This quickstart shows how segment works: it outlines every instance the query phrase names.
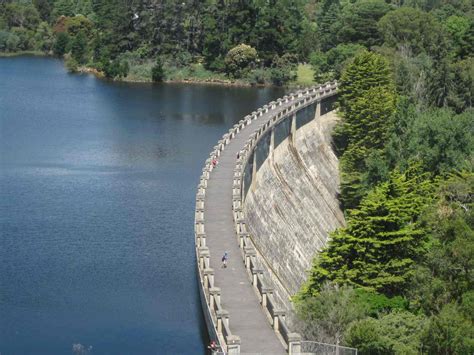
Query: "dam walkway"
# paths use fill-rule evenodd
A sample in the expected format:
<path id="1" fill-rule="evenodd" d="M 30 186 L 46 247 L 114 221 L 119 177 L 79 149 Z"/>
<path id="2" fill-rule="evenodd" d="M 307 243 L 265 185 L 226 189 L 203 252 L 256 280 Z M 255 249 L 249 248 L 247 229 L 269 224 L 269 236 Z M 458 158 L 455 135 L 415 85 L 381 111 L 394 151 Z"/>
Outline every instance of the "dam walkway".
<path id="1" fill-rule="evenodd" d="M 275 297 L 275 285 L 272 278 L 275 274 L 248 232 L 243 208 L 246 193 L 256 180 L 256 172 L 273 147 L 275 140 L 286 138 L 294 140 L 298 128 L 332 107 L 330 101 L 324 101 L 335 97 L 337 93 L 337 81 L 293 93 L 266 105 L 244 118 L 224 135 L 210 154 L 203 169 L 196 197 L 195 232 L 196 251 L 201 300 L 210 338 L 217 341 L 228 354 L 301 354 L 301 335 L 291 332 L 287 324 L 286 316 L 290 310 L 282 306 Z M 222 266 L 221 259 L 226 251 L 229 257 L 226 269 Z M 218 158 L 217 167 L 212 163 Z"/>
<path id="2" fill-rule="evenodd" d="M 245 266 L 242 259 L 234 225 L 232 207 L 232 194 L 234 171 L 236 165 L 237 153 L 241 151 L 256 128 L 257 124 L 252 124 L 242 129 L 229 143 L 218 159 L 217 167 L 213 170 L 208 182 L 205 200 L 205 217 L 206 242 L 210 252 L 210 264 L 214 266 L 214 280 L 221 290 L 221 306 L 228 311 L 231 319 L 232 333 L 239 334 L 241 341 L 241 353 L 274 354 L 286 354 L 286 351 L 278 337 L 266 318 L 253 287 L 249 282 Z M 274 110 L 259 117 L 258 121 L 263 123 L 278 111 Z M 225 251 L 229 254 L 227 268 L 221 268 L 221 259 Z M 282 110 L 292 104 L 279 106 L 278 110 Z"/>

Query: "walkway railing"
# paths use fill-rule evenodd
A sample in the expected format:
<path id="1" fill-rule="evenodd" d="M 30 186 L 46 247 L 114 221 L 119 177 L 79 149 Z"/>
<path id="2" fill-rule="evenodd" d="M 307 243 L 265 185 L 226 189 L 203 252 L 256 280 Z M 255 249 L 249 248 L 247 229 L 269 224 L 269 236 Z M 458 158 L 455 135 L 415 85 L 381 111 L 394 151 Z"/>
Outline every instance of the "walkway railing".
<path id="1" fill-rule="evenodd" d="M 296 333 L 291 333 L 286 323 L 287 310 L 279 308 L 273 294 L 275 289 L 264 280 L 263 274 L 271 270 L 256 247 L 247 229 L 243 208 L 244 195 L 243 182 L 244 170 L 261 137 L 276 124 L 301 109 L 313 103 L 336 94 L 337 82 L 333 82 L 287 95 L 262 107 L 246 116 L 231 128 L 214 147 L 205 163 L 200 180 L 196 197 L 195 226 L 195 240 L 201 298 L 206 319 L 211 332 L 210 336 L 218 341 L 223 350 L 230 354 L 240 354 L 240 338 L 232 333 L 230 327 L 229 313 L 221 307 L 221 293 L 214 281 L 214 272 L 210 264 L 210 252 L 206 244 L 206 233 L 204 227 L 204 208 L 206 192 L 210 175 L 213 169 L 212 160 L 218 158 L 229 143 L 242 129 L 256 121 L 265 114 L 274 111 L 270 118 L 260 124 L 257 130 L 250 137 L 241 152 L 234 171 L 233 196 L 232 208 L 237 239 L 240 247 L 242 256 L 250 281 L 254 287 L 269 322 L 287 348 L 289 354 L 297 354 L 301 352 L 301 336 Z"/>

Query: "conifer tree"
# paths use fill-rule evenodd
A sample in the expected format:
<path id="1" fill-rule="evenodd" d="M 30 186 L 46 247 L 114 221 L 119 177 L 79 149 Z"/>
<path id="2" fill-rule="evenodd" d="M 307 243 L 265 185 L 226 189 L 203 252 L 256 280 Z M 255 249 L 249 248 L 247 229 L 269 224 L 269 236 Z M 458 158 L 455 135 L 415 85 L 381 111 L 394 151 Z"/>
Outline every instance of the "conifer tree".
<path id="1" fill-rule="evenodd" d="M 349 284 L 358 287 L 364 287 L 391 296 L 397 294 L 405 288 L 412 274 L 412 267 L 421 253 L 421 247 L 425 233 L 423 228 L 417 221 L 418 216 L 430 200 L 430 194 L 431 184 L 417 168 L 411 168 L 406 172 L 402 174 L 396 171 L 391 175 L 390 179 L 373 190 L 362 200 L 359 209 L 349 210 L 349 221 L 347 227 L 339 229 L 334 233 L 327 247 L 316 257 L 307 288 L 307 293 L 317 293 L 324 281 L 332 281 L 338 284 Z"/>
<path id="2" fill-rule="evenodd" d="M 356 208 L 369 186 L 364 186 L 364 175 L 367 170 L 366 159 L 376 150 L 382 149 L 388 137 L 391 125 L 391 118 L 395 110 L 396 100 L 394 85 L 390 72 L 388 62 L 380 55 L 365 51 L 359 54 L 344 72 L 341 78 L 340 97 L 339 101 L 340 109 L 343 118 L 341 122 L 336 128 L 334 137 L 339 153 L 342 153 L 341 162 L 341 193 L 340 200 L 345 208 Z"/>

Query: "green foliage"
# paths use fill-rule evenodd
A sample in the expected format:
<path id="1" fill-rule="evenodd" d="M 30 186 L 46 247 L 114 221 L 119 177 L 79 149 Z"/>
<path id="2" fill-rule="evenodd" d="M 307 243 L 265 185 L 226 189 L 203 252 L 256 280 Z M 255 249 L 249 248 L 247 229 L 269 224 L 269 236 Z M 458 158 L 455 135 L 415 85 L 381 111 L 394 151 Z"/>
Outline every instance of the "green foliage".
<path id="1" fill-rule="evenodd" d="M 339 103 L 340 111 L 343 118 L 336 128 L 333 135 L 336 148 L 341 157 L 341 192 L 340 199 L 345 208 L 355 208 L 366 191 L 371 186 L 366 176 L 370 173 L 369 166 L 373 168 L 380 164 L 373 158 L 379 153 L 375 152 L 381 149 L 388 138 L 391 127 L 391 118 L 395 110 L 396 99 L 393 82 L 390 73 L 388 63 L 381 55 L 365 51 L 358 54 L 342 74 L 341 81 Z"/>
<path id="2" fill-rule="evenodd" d="M 287 83 L 296 79 L 297 61 L 296 56 L 288 54 L 286 54 L 281 57 L 277 56 L 274 57 L 272 63 L 271 76 L 271 80 L 276 86 L 281 86 Z"/>
<path id="3" fill-rule="evenodd" d="M 86 37 L 90 37 L 91 33 L 93 29 L 93 23 L 83 15 L 77 15 L 77 16 L 65 18 L 64 23 L 64 29 L 70 36 L 75 36 L 82 32 Z"/>
<path id="4" fill-rule="evenodd" d="M 426 318 L 422 316 L 418 316 L 408 312 L 393 312 L 376 319 L 372 318 L 368 318 L 352 323 L 345 336 L 345 340 L 348 345 L 357 348 L 361 354 L 397 354 L 401 355 L 410 354 L 414 355 L 419 354 L 422 347 L 421 335 L 424 334 L 427 324 Z"/>
<path id="5" fill-rule="evenodd" d="M 19 3 L 14 2 L 8 3 L 4 6 L 4 12 L 3 16 L 7 21 L 8 27 L 20 27 L 31 30 L 35 28 L 40 22 L 40 17 L 38 12 L 34 6 L 30 3 Z"/>
<path id="6" fill-rule="evenodd" d="M 257 51 L 252 47 L 245 44 L 241 44 L 229 50 L 225 58 L 226 71 L 232 76 L 236 78 L 240 78 L 244 76 L 256 65 L 257 59 Z"/>
<path id="7" fill-rule="evenodd" d="M 63 32 L 59 32 L 57 36 L 55 42 L 53 46 L 53 51 L 56 56 L 63 56 L 68 50 L 69 41 L 69 37 L 67 33 Z"/>
<path id="8" fill-rule="evenodd" d="M 416 111 L 414 105 L 409 105 L 406 109 L 398 112 L 396 118 L 398 128 L 387 143 L 387 155 L 393 166 L 397 165 L 406 166 L 413 160 L 419 161 L 423 170 L 433 175 L 444 174 L 454 170 L 473 167 L 472 152 L 474 148 L 474 140 L 471 133 L 474 129 L 474 124 L 471 111 L 467 111 L 462 114 L 457 115 L 446 109 L 432 109 L 422 113 Z"/>
<path id="9" fill-rule="evenodd" d="M 87 50 L 87 38 L 84 32 L 82 31 L 81 31 L 72 39 L 71 44 L 71 54 L 74 59 L 79 63 L 81 64 L 85 62 L 86 58 Z"/>
<path id="10" fill-rule="evenodd" d="M 324 281 L 328 280 L 340 284 L 348 284 L 377 291 L 389 296 L 400 294 L 408 285 L 413 272 L 413 266 L 420 256 L 424 232 L 423 228 L 417 221 L 419 215 L 429 202 L 431 186 L 416 169 L 411 169 L 403 174 L 393 172 L 389 180 L 381 184 L 371 191 L 363 199 L 358 209 L 348 210 L 348 222 L 347 227 L 339 229 L 333 233 L 328 245 L 316 258 L 306 287 L 309 292 L 316 292 Z"/>
<path id="11" fill-rule="evenodd" d="M 378 27 L 384 38 L 386 45 L 393 47 L 402 47 L 406 50 L 409 50 L 412 55 L 417 55 L 425 51 L 432 52 L 435 48 L 441 34 L 439 26 L 432 15 L 421 10 L 407 7 L 401 7 L 386 14 L 378 23 Z"/>
<path id="12" fill-rule="evenodd" d="M 422 309 L 427 315 L 440 312 L 443 306 L 454 300 L 460 303 L 465 294 L 474 288 L 474 200 L 474 173 L 462 173 L 451 177 L 440 183 L 437 194 L 437 198 L 423 218 L 426 227 L 428 240 L 427 251 L 422 263 L 417 266 L 409 293 L 413 309 Z"/>
<path id="13" fill-rule="evenodd" d="M 388 313 L 395 310 L 401 311 L 408 309 L 408 303 L 406 299 L 400 296 L 388 297 L 386 295 L 375 292 L 369 291 L 367 289 L 359 288 L 355 290 L 357 298 L 357 302 L 364 305 L 367 315 L 374 317 L 376 317 L 381 314 Z"/>
<path id="14" fill-rule="evenodd" d="M 474 338 L 473 329 L 474 325 L 471 319 L 467 318 L 458 305 L 451 303 L 444 306 L 438 315 L 431 317 L 428 329 L 424 337 L 425 347 L 428 353 L 439 354 L 472 354 L 474 351 Z"/>
<path id="15" fill-rule="evenodd" d="M 54 0 L 54 7 L 52 11 L 52 17 L 55 19 L 61 16 L 74 16 L 76 13 L 75 5 L 75 1 L 71 0 Z"/>
<path id="16" fill-rule="evenodd" d="M 152 74 L 152 81 L 155 82 L 160 82 L 164 80 L 165 78 L 165 74 L 162 61 L 160 57 L 159 56 L 156 60 L 155 64 L 152 69 L 151 76 Z"/>
<path id="17" fill-rule="evenodd" d="M 381 35 L 378 30 L 377 23 L 391 8 L 383 0 L 359 0 L 344 7 L 340 20 L 341 24 L 337 36 L 339 43 L 347 43 L 347 42 L 360 44 L 368 48 L 372 46 L 382 44 L 383 40 Z"/>
<path id="18" fill-rule="evenodd" d="M 394 354 L 387 343 L 387 341 L 381 333 L 380 335 L 380 326 L 378 321 L 373 318 L 365 318 L 365 319 L 352 323 L 344 336 L 345 344 L 357 348 L 359 353 L 363 355 L 365 354 L 374 355 L 380 355 L 384 354 L 389 355 Z"/>
<path id="19" fill-rule="evenodd" d="M 313 339 L 323 342 L 336 343 L 342 340 L 342 335 L 351 322 L 365 317 L 365 309 L 363 304 L 358 301 L 357 294 L 352 288 L 345 286 L 340 287 L 326 283 L 321 288 L 319 293 L 311 296 L 304 296 L 298 299 L 296 305 L 296 310 L 299 317 L 303 322 L 300 326 L 302 326 L 302 331 Z"/>
<path id="20" fill-rule="evenodd" d="M 113 60 L 109 60 L 105 59 L 100 64 L 100 68 L 104 73 L 105 77 L 112 79 L 115 79 L 127 76 L 129 71 L 129 65 L 127 61 L 122 61 L 118 59 Z"/>
<path id="21" fill-rule="evenodd" d="M 69 72 L 74 73 L 78 71 L 79 64 L 75 58 L 73 57 L 68 57 L 65 62 L 66 67 L 68 71 Z"/>
<path id="22" fill-rule="evenodd" d="M 316 82 L 326 82 L 332 80 L 339 79 L 344 68 L 357 54 L 365 49 L 363 46 L 356 44 L 340 44 L 333 48 L 332 48 L 326 52 L 319 52 L 319 51 L 311 53 L 310 58 L 310 62 L 315 73 L 315 78 Z"/>
<path id="23" fill-rule="evenodd" d="M 367 91 L 377 87 L 383 90 L 388 90 L 393 92 L 393 81 L 387 60 L 382 56 L 372 52 L 365 51 L 357 55 L 352 62 L 343 73 L 341 78 L 340 97 L 340 109 L 343 115 L 349 117 L 346 119 L 350 119 L 356 111 L 351 108 L 353 102 L 357 101 L 361 97 L 367 96 Z"/>
<path id="24" fill-rule="evenodd" d="M 253 85 L 262 85 L 266 83 L 271 81 L 271 75 L 270 70 L 266 69 L 256 69 L 252 71 L 248 77 L 250 81 Z"/>
<path id="25" fill-rule="evenodd" d="M 11 52 L 13 52 L 19 49 L 18 47 L 20 42 L 20 38 L 16 35 L 7 31 L 0 31 L 0 51 Z"/>
<path id="26" fill-rule="evenodd" d="M 332 48 L 338 43 L 337 40 L 336 34 L 340 26 L 341 9 L 340 0 L 323 0 L 320 9 L 317 14 L 316 21 L 318 27 L 318 31 L 320 44 L 320 50 L 324 52 Z"/>
<path id="27" fill-rule="evenodd" d="M 444 22 L 445 29 L 451 39 L 455 56 L 460 56 L 465 46 L 465 38 L 470 28 L 470 25 L 473 20 L 463 16 L 453 15 L 446 19 L 445 24 Z"/>
<path id="28" fill-rule="evenodd" d="M 468 57 L 452 64 L 449 69 L 452 73 L 452 85 L 448 94 L 448 103 L 458 114 L 473 107 L 474 97 L 474 57 Z"/>

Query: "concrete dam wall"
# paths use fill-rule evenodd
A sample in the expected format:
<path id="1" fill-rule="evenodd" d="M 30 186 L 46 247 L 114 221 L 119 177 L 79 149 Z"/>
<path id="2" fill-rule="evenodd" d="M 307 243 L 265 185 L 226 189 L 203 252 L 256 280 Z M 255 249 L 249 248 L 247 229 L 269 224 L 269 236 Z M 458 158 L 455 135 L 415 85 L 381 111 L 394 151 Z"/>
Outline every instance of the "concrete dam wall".
<path id="1" fill-rule="evenodd" d="M 333 110 L 319 117 L 316 104 L 296 113 L 294 128 L 296 133 L 291 134 L 290 117 L 275 127 L 273 138 L 274 148 L 269 150 L 267 158 L 260 164 L 251 184 L 247 186 L 243 209 L 247 223 L 247 229 L 257 249 L 271 271 L 267 276 L 272 279 L 278 299 L 287 309 L 291 307 L 289 298 L 297 292 L 305 280 L 314 256 L 326 243 L 329 232 L 344 224 L 344 218 L 339 206 L 337 198 L 339 184 L 338 161 L 331 147 L 331 131 L 338 118 Z M 257 147 L 257 161 L 259 151 L 271 137 L 262 139 Z"/>

